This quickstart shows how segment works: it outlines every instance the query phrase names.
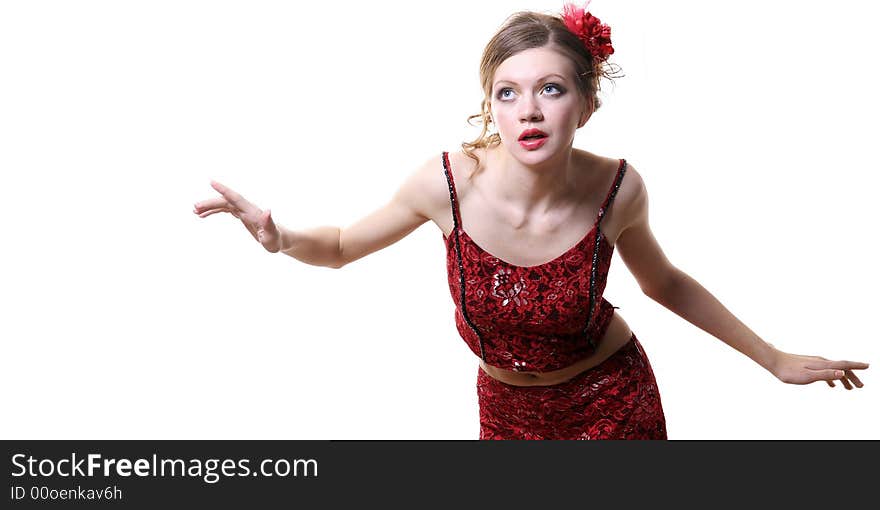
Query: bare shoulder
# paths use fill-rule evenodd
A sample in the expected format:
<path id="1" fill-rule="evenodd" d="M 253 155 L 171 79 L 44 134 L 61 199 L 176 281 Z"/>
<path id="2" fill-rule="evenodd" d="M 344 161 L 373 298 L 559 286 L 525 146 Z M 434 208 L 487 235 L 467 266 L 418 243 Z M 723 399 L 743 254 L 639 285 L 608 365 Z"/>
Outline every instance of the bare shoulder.
<path id="1" fill-rule="evenodd" d="M 621 232 L 638 219 L 642 208 L 647 206 L 647 192 L 641 175 L 627 159 L 623 175 L 611 206 L 606 213 L 604 220 L 605 229 L 611 239 L 616 239 Z M 595 176 L 592 182 L 587 184 L 587 189 L 601 190 L 602 195 L 594 198 L 594 200 L 601 200 L 605 198 L 605 194 L 614 184 L 620 164 L 620 159 L 595 155 L 585 151 L 578 150 L 578 152 Z"/>
<path id="2" fill-rule="evenodd" d="M 635 278 L 646 295 L 654 297 L 661 295 L 664 289 L 668 288 L 668 284 L 680 271 L 670 262 L 653 233 L 650 225 L 647 187 L 643 178 L 628 162 L 627 169 L 620 189 L 621 201 L 619 211 L 622 217 L 619 221 L 618 229 L 619 235 L 615 243 L 616 248 L 621 258 Z"/>
<path id="3" fill-rule="evenodd" d="M 428 220 L 435 220 L 441 214 L 444 205 L 448 206 L 441 154 L 437 154 L 424 160 L 408 173 L 389 201 L 352 224 L 340 229 L 339 243 L 338 247 L 339 255 L 334 267 L 341 267 L 395 243 L 408 235 Z"/>
<path id="4" fill-rule="evenodd" d="M 627 160 L 624 177 L 621 182 L 615 201 L 619 202 L 618 208 L 620 211 L 621 221 L 618 222 L 623 230 L 632 223 L 637 220 L 642 211 L 647 205 L 647 191 L 644 180 L 641 175 L 631 163 Z"/>
<path id="5" fill-rule="evenodd" d="M 449 184 L 446 178 L 442 151 L 423 160 L 419 166 L 409 174 L 398 192 L 398 199 L 408 204 L 411 209 L 427 220 L 432 220 L 444 231 L 451 230 L 451 210 Z M 449 151 L 448 156 L 449 163 L 448 167 L 456 186 L 457 191 L 460 195 L 467 187 L 468 177 L 475 165 L 475 161 L 461 151 Z M 448 222 L 450 228 L 445 228 Z"/>
<path id="6" fill-rule="evenodd" d="M 465 200 L 472 188 L 472 177 L 479 167 L 477 161 L 462 150 L 448 151 L 448 165 L 444 167 L 442 157 L 438 154 L 436 167 L 429 178 L 434 182 L 433 186 L 436 190 L 432 201 L 433 209 L 432 219 L 444 235 L 449 235 L 453 228 L 450 182 L 446 179 L 446 171 L 448 171 L 460 203 Z M 482 165 L 486 160 L 485 149 L 476 149 L 474 152 Z"/>
<path id="7" fill-rule="evenodd" d="M 455 180 L 456 191 L 466 193 L 469 186 L 471 177 L 477 169 L 477 161 L 467 154 L 462 150 L 457 150 L 448 152 L 450 166 L 449 170 Z M 486 156 L 485 149 L 478 148 L 474 150 L 474 154 L 480 159 L 480 165 L 486 161 Z"/>

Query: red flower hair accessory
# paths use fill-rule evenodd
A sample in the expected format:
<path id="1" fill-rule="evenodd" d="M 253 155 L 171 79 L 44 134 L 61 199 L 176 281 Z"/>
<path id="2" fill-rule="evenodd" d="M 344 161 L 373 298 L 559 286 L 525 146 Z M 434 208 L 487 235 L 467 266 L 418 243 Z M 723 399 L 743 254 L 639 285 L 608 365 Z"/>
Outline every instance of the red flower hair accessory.
<path id="1" fill-rule="evenodd" d="M 610 27 L 585 10 L 592 0 L 588 0 L 582 9 L 571 4 L 565 4 L 562 16 L 562 20 L 568 29 L 579 37 L 593 57 L 600 61 L 605 61 L 614 51 L 611 42 Z"/>

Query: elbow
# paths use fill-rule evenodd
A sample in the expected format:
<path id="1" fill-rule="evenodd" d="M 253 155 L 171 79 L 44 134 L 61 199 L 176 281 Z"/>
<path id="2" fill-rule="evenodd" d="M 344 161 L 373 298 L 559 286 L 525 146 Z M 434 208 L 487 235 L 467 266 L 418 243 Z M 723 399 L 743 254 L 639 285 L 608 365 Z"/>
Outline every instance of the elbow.
<path id="1" fill-rule="evenodd" d="M 652 288 L 642 287 L 642 291 L 644 295 L 655 301 L 658 301 L 659 291 Z"/>
<path id="2" fill-rule="evenodd" d="M 330 262 L 326 264 L 328 268 L 329 267 L 335 269 L 340 269 L 344 267 L 355 260 L 348 257 L 340 251 Z"/>
<path id="3" fill-rule="evenodd" d="M 670 267 L 668 271 L 664 272 L 661 276 L 652 281 L 650 285 L 644 286 L 641 287 L 643 293 L 647 296 L 656 301 L 661 299 L 671 291 L 671 289 L 675 288 L 683 273 L 678 269 L 674 267 Z"/>

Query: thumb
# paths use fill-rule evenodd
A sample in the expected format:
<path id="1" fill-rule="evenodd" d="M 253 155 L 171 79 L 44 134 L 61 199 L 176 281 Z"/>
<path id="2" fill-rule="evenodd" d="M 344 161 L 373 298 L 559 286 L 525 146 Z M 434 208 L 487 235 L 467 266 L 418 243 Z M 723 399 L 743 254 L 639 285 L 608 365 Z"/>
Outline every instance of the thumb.
<path id="1" fill-rule="evenodd" d="M 260 220 L 259 235 L 259 240 L 268 251 L 275 253 L 281 249 L 281 243 L 280 234 L 271 217 L 271 210 L 267 209 L 261 216 Z"/>
<path id="2" fill-rule="evenodd" d="M 271 209 L 267 209 L 261 218 L 260 224 L 262 229 L 267 230 L 274 230 L 274 222 L 271 216 Z"/>
<path id="3" fill-rule="evenodd" d="M 259 219 L 258 226 L 258 233 L 261 241 L 265 240 L 269 240 L 268 237 L 270 234 L 274 234 L 277 230 L 271 217 L 271 211 L 272 210 L 268 209 L 262 213 Z"/>

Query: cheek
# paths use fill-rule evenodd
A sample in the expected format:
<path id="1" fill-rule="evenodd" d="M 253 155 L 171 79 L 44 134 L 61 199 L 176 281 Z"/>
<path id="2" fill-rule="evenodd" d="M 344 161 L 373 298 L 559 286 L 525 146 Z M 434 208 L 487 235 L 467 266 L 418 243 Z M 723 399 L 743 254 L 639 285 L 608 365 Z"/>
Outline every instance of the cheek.
<path id="1" fill-rule="evenodd" d="M 577 105 L 569 104 L 564 105 L 559 105 L 559 107 L 553 110 L 554 115 L 561 120 L 566 121 L 572 121 L 576 122 L 580 117 L 580 112 L 582 111 Z"/>
<path id="2" fill-rule="evenodd" d="M 542 107 L 545 122 L 561 127 L 565 127 L 572 126 L 576 128 L 581 116 L 581 111 L 577 105 L 565 104 L 547 104 Z M 498 104 L 491 104 L 491 117 L 494 125 L 497 130 L 511 136 L 517 136 L 522 127 L 518 117 L 513 108 L 508 105 Z"/>
<path id="3" fill-rule="evenodd" d="M 501 110 L 493 111 L 492 116 L 493 121 L 497 129 L 504 131 L 509 129 L 516 124 L 516 119 L 507 112 Z"/>

